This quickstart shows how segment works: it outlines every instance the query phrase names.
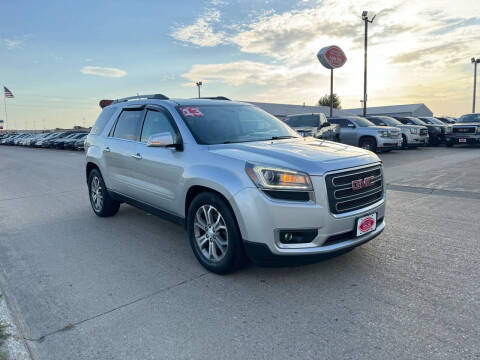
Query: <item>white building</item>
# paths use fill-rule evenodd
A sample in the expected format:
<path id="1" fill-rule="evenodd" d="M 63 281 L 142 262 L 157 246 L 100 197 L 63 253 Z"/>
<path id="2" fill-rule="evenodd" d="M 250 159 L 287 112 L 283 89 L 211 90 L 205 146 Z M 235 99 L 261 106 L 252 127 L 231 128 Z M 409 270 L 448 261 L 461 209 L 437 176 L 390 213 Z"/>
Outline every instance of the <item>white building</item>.
<path id="1" fill-rule="evenodd" d="M 284 120 L 286 116 L 299 114 L 314 113 L 323 113 L 328 117 L 330 113 L 330 108 L 323 106 L 311 106 L 297 105 L 279 104 L 273 103 L 251 102 L 246 102 L 254 105 L 260 108 L 282 120 Z M 347 113 L 340 110 L 334 109 L 333 116 L 342 115 L 348 115 Z"/>
<path id="2" fill-rule="evenodd" d="M 409 105 L 397 105 L 391 106 L 369 107 L 367 109 L 367 115 L 380 115 L 403 116 L 412 116 L 416 117 L 423 116 L 428 117 L 433 116 L 433 112 L 424 104 L 411 104 Z M 363 115 L 363 108 L 356 108 L 354 109 L 345 109 L 342 111 L 351 115 Z"/>

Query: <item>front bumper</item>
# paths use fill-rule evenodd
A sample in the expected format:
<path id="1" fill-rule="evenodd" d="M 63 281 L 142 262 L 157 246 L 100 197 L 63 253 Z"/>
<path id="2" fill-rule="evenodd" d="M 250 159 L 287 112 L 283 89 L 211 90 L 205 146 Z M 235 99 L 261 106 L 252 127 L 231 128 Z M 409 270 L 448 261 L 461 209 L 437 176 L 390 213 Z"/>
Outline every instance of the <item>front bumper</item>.
<path id="1" fill-rule="evenodd" d="M 311 176 L 314 189 L 314 199 L 304 202 L 285 201 L 270 198 L 257 188 L 246 188 L 235 195 L 231 200 L 246 246 L 247 253 L 252 248 L 262 248 L 262 254 L 270 253 L 274 257 L 283 257 L 321 255 L 336 253 L 343 250 L 348 250 L 372 239 L 380 234 L 385 226 L 385 196 L 376 203 L 361 209 L 346 213 L 335 215 L 330 212 L 325 181 L 322 176 Z M 310 243 L 292 244 L 285 244 L 280 242 L 278 233 L 282 230 L 306 230 L 315 228 L 318 232 L 316 237 Z M 358 218 L 373 213 L 377 214 L 378 224 L 376 230 L 357 238 L 354 232 Z M 251 258 L 255 261 L 255 256 L 251 250 Z"/>
<path id="2" fill-rule="evenodd" d="M 382 149 L 396 149 L 401 148 L 402 142 L 402 138 L 401 136 L 393 138 L 387 138 L 378 136 L 376 137 L 377 143 L 377 148 Z"/>
<path id="3" fill-rule="evenodd" d="M 428 145 L 429 140 L 429 136 L 427 135 L 425 135 L 413 134 L 410 133 L 406 135 L 407 141 L 407 146 L 424 146 Z"/>
<path id="4" fill-rule="evenodd" d="M 448 133 L 445 138 L 447 143 L 460 144 L 480 144 L 480 134 L 475 133 L 474 135 L 473 133 L 467 134 L 462 134 L 454 133 L 456 134 Z"/>

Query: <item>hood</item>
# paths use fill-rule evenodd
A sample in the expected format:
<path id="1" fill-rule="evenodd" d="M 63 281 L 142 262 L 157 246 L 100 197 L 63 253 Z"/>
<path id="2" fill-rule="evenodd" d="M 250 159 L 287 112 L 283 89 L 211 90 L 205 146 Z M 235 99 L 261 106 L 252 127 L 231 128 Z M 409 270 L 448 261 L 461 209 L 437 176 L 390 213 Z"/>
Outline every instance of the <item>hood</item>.
<path id="1" fill-rule="evenodd" d="M 427 126 L 418 125 L 402 124 L 403 125 L 398 125 L 399 128 L 404 129 L 425 129 L 426 127 Z"/>
<path id="2" fill-rule="evenodd" d="M 473 126 L 480 127 L 480 123 L 478 122 L 471 122 L 469 123 L 459 123 L 451 124 L 450 126 L 454 127 L 471 126 L 469 127 Z"/>
<path id="3" fill-rule="evenodd" d="M 311 175 L 321 175 L 327 171 L 335 170 L 365 165 L 381 161 L 374 153 L 355 147 L 333 142 L 308 137 L 306 138 L 299 138 L 282 140 L 215 145 L 209 146 L 209 151 L 216 154 L 241 160 L 293 169 L 305 172 Z"/>

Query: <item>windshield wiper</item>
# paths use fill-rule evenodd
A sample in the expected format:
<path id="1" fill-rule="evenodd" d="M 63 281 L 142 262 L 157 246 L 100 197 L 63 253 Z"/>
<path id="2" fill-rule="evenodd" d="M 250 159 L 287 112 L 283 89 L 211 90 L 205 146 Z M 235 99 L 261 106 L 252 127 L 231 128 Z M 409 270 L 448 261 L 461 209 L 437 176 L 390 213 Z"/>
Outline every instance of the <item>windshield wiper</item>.
<path id="1" fill-rule="evenodd" d="M 294 138 L 297 136 L 286 135 L 284 136 L 274 136 L 269 139 L 266 140 L 274 140 L 285 139 Z"/>

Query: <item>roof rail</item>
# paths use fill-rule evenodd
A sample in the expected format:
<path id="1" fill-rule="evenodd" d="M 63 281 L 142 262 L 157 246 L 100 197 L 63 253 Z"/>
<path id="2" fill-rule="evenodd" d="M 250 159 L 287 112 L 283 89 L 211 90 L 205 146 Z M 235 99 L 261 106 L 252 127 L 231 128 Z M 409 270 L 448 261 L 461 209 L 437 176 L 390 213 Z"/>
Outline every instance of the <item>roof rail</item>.
<path id="1" fill-rule="evenodd" d="M 112 102 L 114 103 L 125 102 L 125 101 L 141 99 L 153 99 L 166 100 L 170 99 L 166 96 L 162 94 L 152 94 L 148 95 L 139 95 L 128 97 L 117 99 Z"/>
<path id="2" fill-rule="evenodd" d="M 101 108 L 103 108 L 112 104 L 129 101 L 129 100 L 148 99 L 153 99 L 166 100 L 170 99 L 166 96 L 162 94 L 152 94 L 148 95 L 139 95 L 112 100 L 101 100 L 99 104 Z"/>
<path id="3" fill-rule="evenodd" d="M 201 97 L 198 99 L 204 99 L 219 100 L 223 100 L 230 101 L 232 100 L 228 98 L 223 96 L 218 96 L 214 97 Z M 194 97 L 193 99 L 195 99 Z"/>

